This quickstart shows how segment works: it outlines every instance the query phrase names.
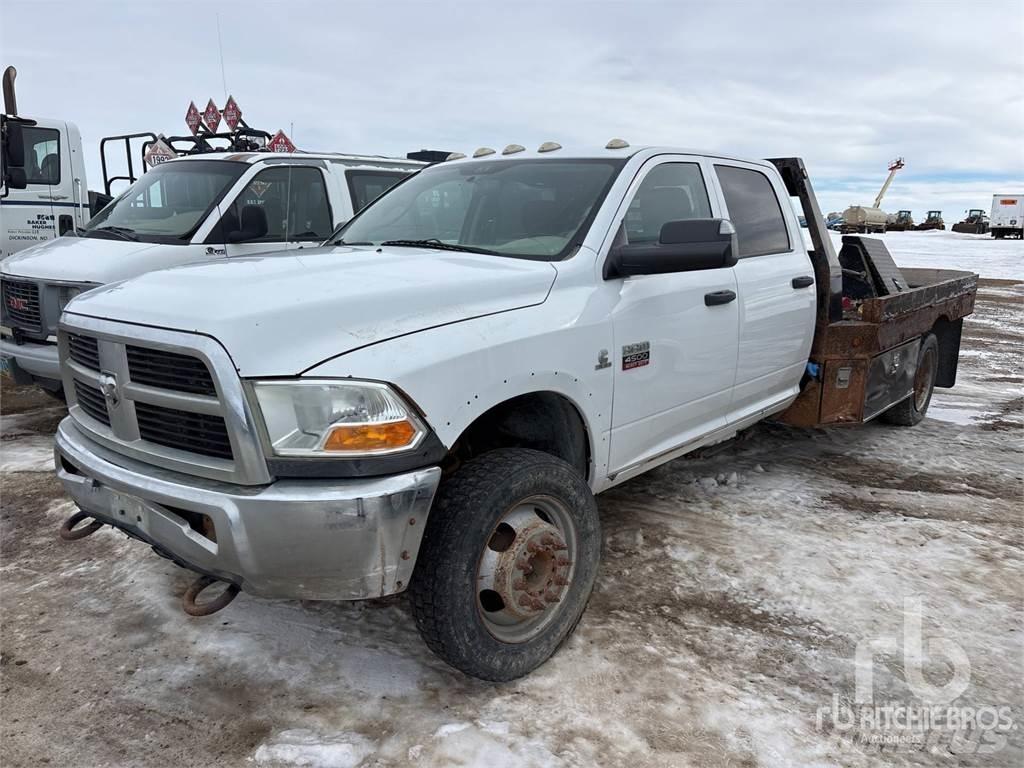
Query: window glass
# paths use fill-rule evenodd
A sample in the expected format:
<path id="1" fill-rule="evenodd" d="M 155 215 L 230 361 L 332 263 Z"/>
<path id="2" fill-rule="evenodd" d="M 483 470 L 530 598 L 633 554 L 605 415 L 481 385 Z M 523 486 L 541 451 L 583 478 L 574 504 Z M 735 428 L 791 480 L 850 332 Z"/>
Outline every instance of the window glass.
<path id="1" fill-rule="evenodd" d="M 711 217 L 711 208 L 705 184 L 698 163 L 664 163 L 652 169 L 643 180 L 627 210 L 623 224 L 626 242 L 632 244 L 658 242 L 663 224 L 671 221 Z"/>
<path id="2" fill-rule="evenodd" d="M 790 251 L 790 240 L 780 204 L 767 176 L 761 172 L 731 166 L 715 165 L 726 202 L 730 219 L 737 231 L 739 257 L 752 256 Z"/>
<path id="3" fill-rule="evenodd" d="M 332 219 L 322 174 L 316 168 L 287 166 L 281 166 L 259 172 L 227 209 L 221 223 L 222 237 L 241 228 L 242 214 L 245 207 L 252 206 L 262 209 L 267 221 L 267 234 L 263 237 L 245 242 L 279 242 L 302 241 L 318 242 L 327 238 L 333 230 Z"/>
<path id="4" fill-rule="evenodd" d="M 623 163 L 617 160 L 565 160 L 503 159 L 487 161 L 441 164 L 423 170 L 368 206 L 346 226 L 335 242 L 379 244 L 390 240 L 429 241 L 505 256 L 544 260 L 563 259 L 573 251 Z"/>
<path id="5" fill-rule="evenodd" d="M 23 132 L 25 151 L 25 164 L 26 180 L 28 184 L 39 184 L 54 185 L 59 183 L 61 175 L 60 166 L 60 136 L 58 130 L 35 127 L 25 126 Z"/>
<path id="6" fill-rule="evenodd" d="M 353 211 L 357 212 L 363 208 L 408 175 L 408 172 L 400 171 L 391 172 L 351 170 L 346 172 L 346 174 L 352 199 Z"/>
<path id="7" fill-rule="evenodd" d="M 90 220 L 85 230 L 86 236 L 113 237 L 117 231 L 121 238 L 160 243 L 176 243 L 187 242 L 215 205 L 249 166 L 245 163 L 189 159 L 164 163 L 146 172 L 111 203 Z"/>

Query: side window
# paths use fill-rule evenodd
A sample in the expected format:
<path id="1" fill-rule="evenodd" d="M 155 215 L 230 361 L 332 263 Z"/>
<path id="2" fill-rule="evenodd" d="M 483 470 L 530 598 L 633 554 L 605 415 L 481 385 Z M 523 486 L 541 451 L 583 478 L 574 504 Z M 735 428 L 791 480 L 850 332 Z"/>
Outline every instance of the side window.
<path id="1" fill-rule="evenodd" d="M 408 175 L 410 172 L 400 171 L 372 171 L 348 170 L 346 174 L 354 212 L 359 211 Z"/>
<path id="2" fill-rule="evenodd" d="M 730 218 L 737 231 L 739 258 L 789 251 L 791 246 L 786 224 L 778 198 L 767 176 L 759 171 L 723 165 L 715 165 L 716 170 L 724 195 Z"/>
<path id="3" fill-rule="evenodd" d="M 711 217 L 711 210 L 707 191 L 699 165 L 695 163 L 664 163 L 653 168 L 644 179 L 637 191 L 626 213 L 623 225 L 626 242 L 632 244 L 657 242 L 663 225 L 670 221 Z"/>
<path id="4" fill-rule="evenodd" d="M 24 127 L 23 132 L 25 148 L 25 164 L 26 180 L 28 184 L 36 184 L 55 185 L 59 183 L 61 175 L 60 162 L 60 135 L 58 130 L 35 127 Z"/>
<path id="5" fill-rule="evenodd" d="M 249 239 L 245 242 L 282 242 L 299 241 L 318 242 L 327 238 L 334 229 L 323 177 L 320 171 L 314 168 L 290 166 L 282 166 L 262 171 L 253 178 L 226 211 L 220 223 L 221 237 L 226 238 L 231 232 L 242 229 L 241 222 L 252 218 L 252 212 L 245 213 L 245 208 L 257 208 L 266 218 L 266 236 Z"/>

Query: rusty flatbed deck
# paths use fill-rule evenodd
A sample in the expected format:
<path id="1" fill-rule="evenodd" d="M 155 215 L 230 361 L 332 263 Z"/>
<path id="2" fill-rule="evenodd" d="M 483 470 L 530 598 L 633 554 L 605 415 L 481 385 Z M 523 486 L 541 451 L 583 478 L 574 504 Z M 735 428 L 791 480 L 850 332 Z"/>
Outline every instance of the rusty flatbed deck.
<path id="1" fill-rule="evenodd" d="M 797 399 L 781 417 L 783 421 L 799 426 L 859 424 L 877 415 L 882 395 L 877 389 L 888 381 L 901 387 L 909 366 L 916 365 L 916 343 L 925 333 L 934 332 L 939 340 L 939 373 L 935 386 L 948 387 L 954 385 L 962 319 L 973 312 L 978 276 L 971 272 L 931 269 L 903 269 L 902 274 L 909 286 L 908 290 L 889 295 L 864 299 L 855 310 L 844 312 L 844 319 L 823 325 L 816 342 L 811 361 L 819 367 L 819 375 L 807 382 Z"/>

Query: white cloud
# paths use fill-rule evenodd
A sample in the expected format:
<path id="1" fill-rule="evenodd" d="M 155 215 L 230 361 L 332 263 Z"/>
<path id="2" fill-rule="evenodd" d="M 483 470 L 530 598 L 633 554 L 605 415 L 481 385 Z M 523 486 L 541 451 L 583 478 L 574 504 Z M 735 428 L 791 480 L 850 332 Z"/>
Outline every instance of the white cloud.
<path id="1" fill-rule="evenodd" d="M 97 142 L 102 135 L 131 131 L 184 132 L 183 113 L 189 101 L 223 100 L 215 14 L 220 14 L 228 86 L 253 124 L 270 130 L 291 125 L 301 148 L 397 154 L 421 147 L 466 150 L 482 144 L 599 143 L 620 135 L 637 144 L 664 143 L 755 156 L 803 155 L 811 168 L 826 210 L 871 201 L 884 178 L 887 161 L 900 154 L 907 159 L 885 207 L 942 208 L 952 213 L 988 202 L 992 193 L 1017 188 L 1024 177 L 1024 6 L 1019 1 L 960 3 L 857 3 L 804 2 L 448 3 L 222 2 L 159 4 L 109 2 L 75 3 L 3 0 L 0 62 L 19 65 L 19 101 L 23 113 L 67 117 L 82 128 L 93 188 L 98 185 Z"/>

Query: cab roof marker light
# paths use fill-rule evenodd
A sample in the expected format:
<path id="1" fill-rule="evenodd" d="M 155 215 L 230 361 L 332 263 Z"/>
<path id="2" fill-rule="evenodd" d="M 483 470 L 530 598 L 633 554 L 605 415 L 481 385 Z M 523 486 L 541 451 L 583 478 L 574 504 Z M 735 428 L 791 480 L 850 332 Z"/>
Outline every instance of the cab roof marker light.
<path id="1" fill-rule="evenodd" d="M 457 152 L 452 152 L 446 157 L 446 161 L 452 161 L 462 159 L 466 157 L 465 153 Z"/>
<path id="2" fill-rule="evenodd" d="M 727 235 L 736 235 L 736 230 L 734 226 L 729 219 L 721 219 L 719 234 L 724 236 Z"/>
<path id="3" fill-rule="evenodd" d="M 541 144 L 537 151 L 542 153 L 547 152 L 555 151 L 563 147 L 558 143 L 553 141 L 548 141 Z"/>
<path id="4" fill-rule="evenodd" d="M 508 155 L 517 153 L 525 151 L 525 147 L 519 144 L 508 144 L 502 151 L 502 155 Z"/>
<path id="5" fill-rule="evenodd" d="M 622 139 L 618 138 L 613 138 L 607 143 L 605 148 L 610 150 L 627 148 L 630 146 L 628 142 Z"/>
<path id="6" fill-rule="evenodd" d="M 495 154 L 495 150 L 491 148 L 487 147 L 481 147 L 476 150 L 473 154 L 473 158 L 478 158 L 487 156 Z"/>

